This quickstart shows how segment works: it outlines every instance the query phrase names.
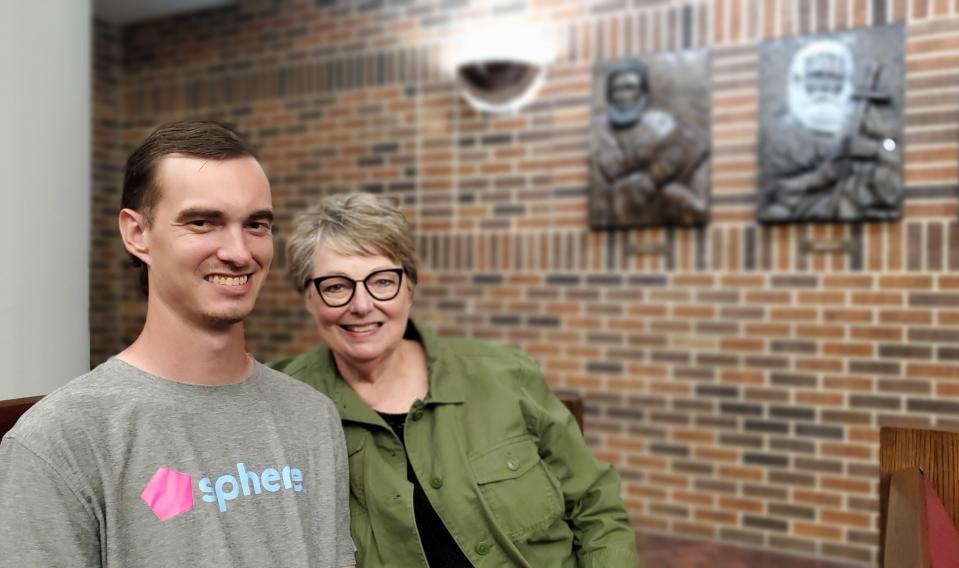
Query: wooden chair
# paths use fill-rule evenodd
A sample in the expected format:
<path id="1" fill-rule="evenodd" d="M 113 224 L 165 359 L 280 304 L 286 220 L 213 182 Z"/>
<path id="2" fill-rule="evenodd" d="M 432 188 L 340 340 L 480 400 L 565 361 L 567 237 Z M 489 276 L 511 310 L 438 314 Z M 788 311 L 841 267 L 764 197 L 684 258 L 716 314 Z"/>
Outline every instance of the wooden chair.
<path id="1" fill-rule="evenodd" d="M 6 400 L 0 401 L 0 438 L 6 434 L 16 423 L 23 414 L 34 404 L 42 398 L 41 396 Z"/>
<path id="2" fill-rule="evenodd" d="M 882 555 L 886 568 L 942 566 L 959 566 L 959 559 L 941 560 L 943 550 L 954 550 L 959 543 L 955 527 L 959 526 L 959 433 L 906 428 L 885 427 L 880 430 L 880 538 Z"/>
<path id="3" fill-rule="evenodd" d="M 32 397 L 0 401 L 0 438 L 10 430 L 20 417 L 34 404 L 42 398 L 40 395 L 36 397 Z M 583 401 L 581 397 L 573 395 L 564 395 L 559 398 L 569 410 L 574 417 L 581 430 L 583 430 Z"/>
<path id="4" fill-rule="evenodd" d="M 562 395 L 558 397 L 568 409 L 574 417 L 582 433 L 584 430 L 583 414 L 584 414 L 583 400 L 581 397 L 574 395 Z"/>

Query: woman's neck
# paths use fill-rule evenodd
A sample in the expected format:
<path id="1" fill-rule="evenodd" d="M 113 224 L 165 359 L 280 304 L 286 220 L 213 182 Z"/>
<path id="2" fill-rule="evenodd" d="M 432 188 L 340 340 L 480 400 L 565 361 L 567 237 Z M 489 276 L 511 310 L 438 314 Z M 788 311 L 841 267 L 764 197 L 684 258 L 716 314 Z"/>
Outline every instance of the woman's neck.
<path id="1" fill-rule="evenodd" d="M 388 413 L 405 413 L 415 400 L 425 398 L 428 392 L 429 386 L 425 352 L 419 342 L 411 340 L 403 340 L 393 351 L 382 358 L 367 364 L 358 365 L 334 356 L 340 376 L 365 403 L 375 410 Z"/>

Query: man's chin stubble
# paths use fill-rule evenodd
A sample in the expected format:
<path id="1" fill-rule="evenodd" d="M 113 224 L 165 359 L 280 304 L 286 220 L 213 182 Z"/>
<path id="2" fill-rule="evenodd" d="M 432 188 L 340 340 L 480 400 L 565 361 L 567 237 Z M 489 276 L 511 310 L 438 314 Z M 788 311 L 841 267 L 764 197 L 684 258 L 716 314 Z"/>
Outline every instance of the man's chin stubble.
<path id="1" fill-rule="evenodd" d="M 203 313 L 202 318 L 205 326 L 213 330 L 222 331 L 226 331 L 230 328 L 244 321 L 248 315 L 247 313 L 241 315 L 227 314 Z"/>

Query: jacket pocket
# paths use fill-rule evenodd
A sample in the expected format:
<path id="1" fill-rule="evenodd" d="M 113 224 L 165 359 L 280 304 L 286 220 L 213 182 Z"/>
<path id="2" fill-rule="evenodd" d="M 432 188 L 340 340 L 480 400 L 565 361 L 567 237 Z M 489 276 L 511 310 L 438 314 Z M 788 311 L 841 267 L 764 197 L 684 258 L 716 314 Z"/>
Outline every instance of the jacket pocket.
<path id="1" fill-rule="evenodd" d="M 533 531 L 551 525 L 563 515 L 563 501 L 561 492 L 555 479 L 548 471 L 538 454 L 536 445 L 529 437 L 511 438 L 498 446 L 474 456 L 469 460 L 482 497 L 495 518 L 499 527 L 512 539 L 517 539 Z"/>

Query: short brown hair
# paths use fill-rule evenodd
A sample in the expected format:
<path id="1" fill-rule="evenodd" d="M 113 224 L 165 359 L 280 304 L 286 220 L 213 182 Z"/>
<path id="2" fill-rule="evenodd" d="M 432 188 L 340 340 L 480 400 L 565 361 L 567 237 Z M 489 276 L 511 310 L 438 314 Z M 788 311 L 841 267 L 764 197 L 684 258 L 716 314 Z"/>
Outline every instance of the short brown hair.
<path id="1" fill-rule="evenodd" d="M 121 198 L 121 208 L 127 208 L 142 214 L 148 224 L 152 222 L 153 209 L 159 200 L 160 190 L 156 182 L 156 172 L 162 159 L 170 154 L 182 154 L 187 156 L 217 160 L 256 156 L 255 151 L 240 134 L 227 125 L 211 121 L 181 121 L 161 125 L 155 129 L 127 159 Z M 147 291 L 147 270 L 140 259 L 130 254 L 132 265 L 141 268 L 141 283 L 143 290 Z"/>
<path id="2" fill-rule="evenodd" d="M 399 208 L 386 199 L 369 194 L 351 193 L 334 195 L 325 198 L 295 219 L 292 232 L 287 243 L 288 274 L 295 288 L 302 293 L 306 290 L 308 281 L 312 278 L 313 258 L 317 246 L 321 244 L 331 247 L 339 253 L 367 256 L 382 255 L 401 265 L 413 285 L 417 282 L 417 263 L 414 240 L 410 226 Z"/>

